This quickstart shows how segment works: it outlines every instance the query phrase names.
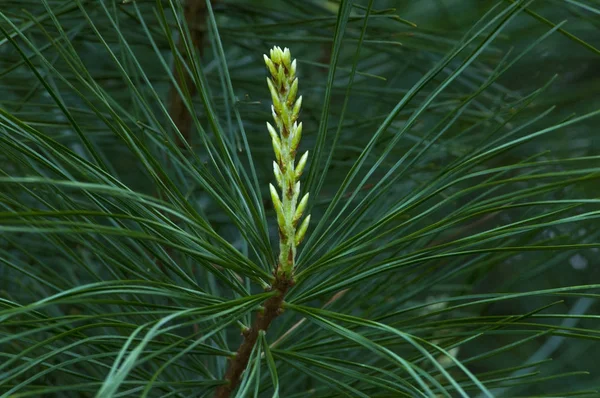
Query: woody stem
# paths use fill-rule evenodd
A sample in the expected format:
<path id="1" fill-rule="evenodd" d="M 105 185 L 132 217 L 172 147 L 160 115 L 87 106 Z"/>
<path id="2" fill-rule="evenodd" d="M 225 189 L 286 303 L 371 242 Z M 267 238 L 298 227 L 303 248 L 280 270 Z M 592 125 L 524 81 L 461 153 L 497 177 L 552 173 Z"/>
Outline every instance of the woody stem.
<path id="1" fill-rule="evenodd" d="M 263 310 L 258 313 L 254 322 L 250 329 L 243 332 L 244 338 L 237 351 L 235 356 L 231 360 L 225 375 L 226 384 L 219 386 L 214 395 L 215 398 L 228 398 L 235 390 L 239 385 L 242 373 L 247 367 L 250 356 L 261 330 L 267 331 L 271 323 L 280 314 L 285 295 L 289 289 L 294 283 L 292 279 L 288 278 L 282 273 L 277 273 L 272 289 L 277 293 L 265 301 L 263 306 Z"/>

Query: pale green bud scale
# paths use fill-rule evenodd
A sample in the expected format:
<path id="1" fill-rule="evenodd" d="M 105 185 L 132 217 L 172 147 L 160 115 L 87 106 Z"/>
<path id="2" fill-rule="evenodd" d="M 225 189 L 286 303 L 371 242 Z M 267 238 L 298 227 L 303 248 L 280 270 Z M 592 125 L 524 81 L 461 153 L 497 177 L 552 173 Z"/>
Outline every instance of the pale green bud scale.
<path id="1" fill-rule="evenodd" d="M 295 235 L 295 245 L 297 246 L 302 242 L 304 238 L 310 222 L 310 215 L 308 215 L 304 220 L 301 225 L 297 231 Z"/>
<path id="2" fill-rule="evenodd" d="M 295 178 L 298 179 L 299 179 L 303 172 L 303 170 L 306 164 L 308 156 L 308 151 L 306 151 L 302 156 L 299 161 L 297 167 L 296 165 L 295 174 Z"/>
<path id="3" fill-rule="evenodd" d="M 273 77 L 276 76 L 277 72 L 277 70 L 275 66 L 271 60 L 264 54 L 263 53 L 263 57 L 266 65 L 269 70 L 270 73 Z"/>
<path id="4" fill-rule="evenodd" d="M 294 152 L 297 150 L 302 134 L 302 122 L 298 124 L 297 125 L 295 121 L 292 128 L 292 134 L 291 143 L 290 147 L 292 152 Z"/>
<path id="5" fill-rule="evenodd" d="M 295 225 L 300 220 L 308 202 L 309 197 L 309 193 L 306 193 L 303 197 L 299 204 L 297 205 L 296 212 L 294 216 L 294 220 L 293 221 Z"/>
<path id="6" fill-rule="evenodd" d="M 291 54 L 289 48 L 285 47 L 282 56 L 282 61 L 286 68 L 287 69 L 289 70 L 291 65 Z"/>
<path id="7" fill-rule="evenodd" d="M 298 80 L 299 79 L 295 78 L 292 83 L 286 100 L 287 104 L 288 107 L 292 105 L 295 101 L 298 89 Z"/>
<path id="8" fill-rule="evenodd" d="M 281 188 L 283 185 L 283 178 L 282 173 L 278 164 L 276 161 L 273 161 L 273 168 L 275 177 L 279 187 Z"/>

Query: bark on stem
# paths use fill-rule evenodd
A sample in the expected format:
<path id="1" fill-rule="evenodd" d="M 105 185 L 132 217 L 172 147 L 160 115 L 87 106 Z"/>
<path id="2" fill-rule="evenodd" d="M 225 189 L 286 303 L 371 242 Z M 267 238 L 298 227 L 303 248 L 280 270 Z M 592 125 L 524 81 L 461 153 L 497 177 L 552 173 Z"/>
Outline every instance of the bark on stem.
<path id="1" fill-rule="evenodd" d="M 250 328 L 243 332 L 244 339 L 240 345 L 234 358 L 231 359 L 228 369 L 225 375 L 226 384 L 219 386 L 214 395 L 215 398 L 229 398 L 232 393 L 238 386 L 243 372 L 246 368 L 253 348 L 261 330 L 267 331 L 271 323 L 281 312 L 285 295 L 289 289 L 294 283 L 292 279 L 286 279 L 283 273 L 276 273 L 276 278 L 272 288 L 277 294 L 266 300 L 263 306 L 263 310 L 257 314 L 254 324 Z"/>

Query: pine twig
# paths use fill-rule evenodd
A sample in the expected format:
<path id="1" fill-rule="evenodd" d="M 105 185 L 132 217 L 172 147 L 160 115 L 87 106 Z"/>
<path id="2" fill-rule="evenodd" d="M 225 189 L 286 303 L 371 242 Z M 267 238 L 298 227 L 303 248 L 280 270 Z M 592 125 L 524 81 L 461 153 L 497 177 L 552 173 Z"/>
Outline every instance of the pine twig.
<path id="1" fill-rule="evenodd" d="M 277 217 L 280 242 L 280 253 L 277 267 L 273 270 L 274 278 L 271 289 L 275 294 L 265 301 L 252 326 L 243 332 L 244 339 L 234 357 L 232 358 L 225 376 L 226 383 L 218 387 L 214 398 L 228 398 L 239 385 L 241 376 L 246 368 L 254 346 L 261 331 L 267 331 L 271 323 L 282 311 L 282 306 L 286 293 L 294 283 L 294 272 L 296 249 L 305 236 L 310 220 L 310 215 L 305 218 L 303 222 L 299 223 L 307 204 L 308 192 L 299 202 L 300 188 L 299 179 L 306 164 L 308 152 L 304 154 L 296 165 L 295 158 L 302 132 L 302 123 L 297 123 L 303 97 L 296 98 L 298 90 L 298 80 L 296 76 L 296 60 L 292 61 L 289 49 L 274 47 L 270 52 L 270 57 L 264 55 L 265 63 L 271 75 L 267 80 L 273 103 L 272 107 L 273 119 L 278 131 L 271 124 L 267 123 L 267 128 L 271 138 L 276 159 L 273 164 L 275 178 L 281 191 L 281 198 L 275 187 L 270 184 L 270 191 Z"/>

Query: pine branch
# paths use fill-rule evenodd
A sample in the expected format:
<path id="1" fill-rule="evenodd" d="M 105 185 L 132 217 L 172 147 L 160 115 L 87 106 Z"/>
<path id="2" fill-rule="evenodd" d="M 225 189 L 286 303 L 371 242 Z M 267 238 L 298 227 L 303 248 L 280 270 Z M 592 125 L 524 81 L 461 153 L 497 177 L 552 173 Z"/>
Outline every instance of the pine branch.
<path id="1" fill-rule="evenodd" d="M 295 157 L 302 134 L 302 123 L 297 123 L 303 97 L 296 98 L 298 90 L 298 79 L 296 75 L 296 60 L 292 61 L 289 49 L 274 47 L 270 52 L 270 57 L 264 55 L 265 63 L 271 75 L 267 80 L 273 103 L 272 108 L 273 118 L 279 132 L 268 122 L 267 127 L 271 137 L 276 160 L 273 164 L 275 177 L 281 192 L 281 200 L 275 187 L 270 184 L 270 191 L 277 217 L 280 242 L 280 253 L 278 265 L 274 271 L 274 282 L 271 288 L 277 294 L 267 300 L 251 328 L 243 332 L 244 340 L 230 364 L 225 376 L 226 384 L 219 387 L 214 397 L 219 398 L 229 397 L 239 384 L 241 375 L 246 368 L 254 346 L 261 330 L 266 331 L 274 319 L 281 313 L 283 300 L 288 290 L 294 283 L 294 271 L 296 248 L 303 240 L 310 221 L 310 215 L 298 226 L 309 197 L 308 193 L 298 202 L 300 191 L 299 179 L 306 164 L 308 152 L 304 154 L 296 166 Z"/>

